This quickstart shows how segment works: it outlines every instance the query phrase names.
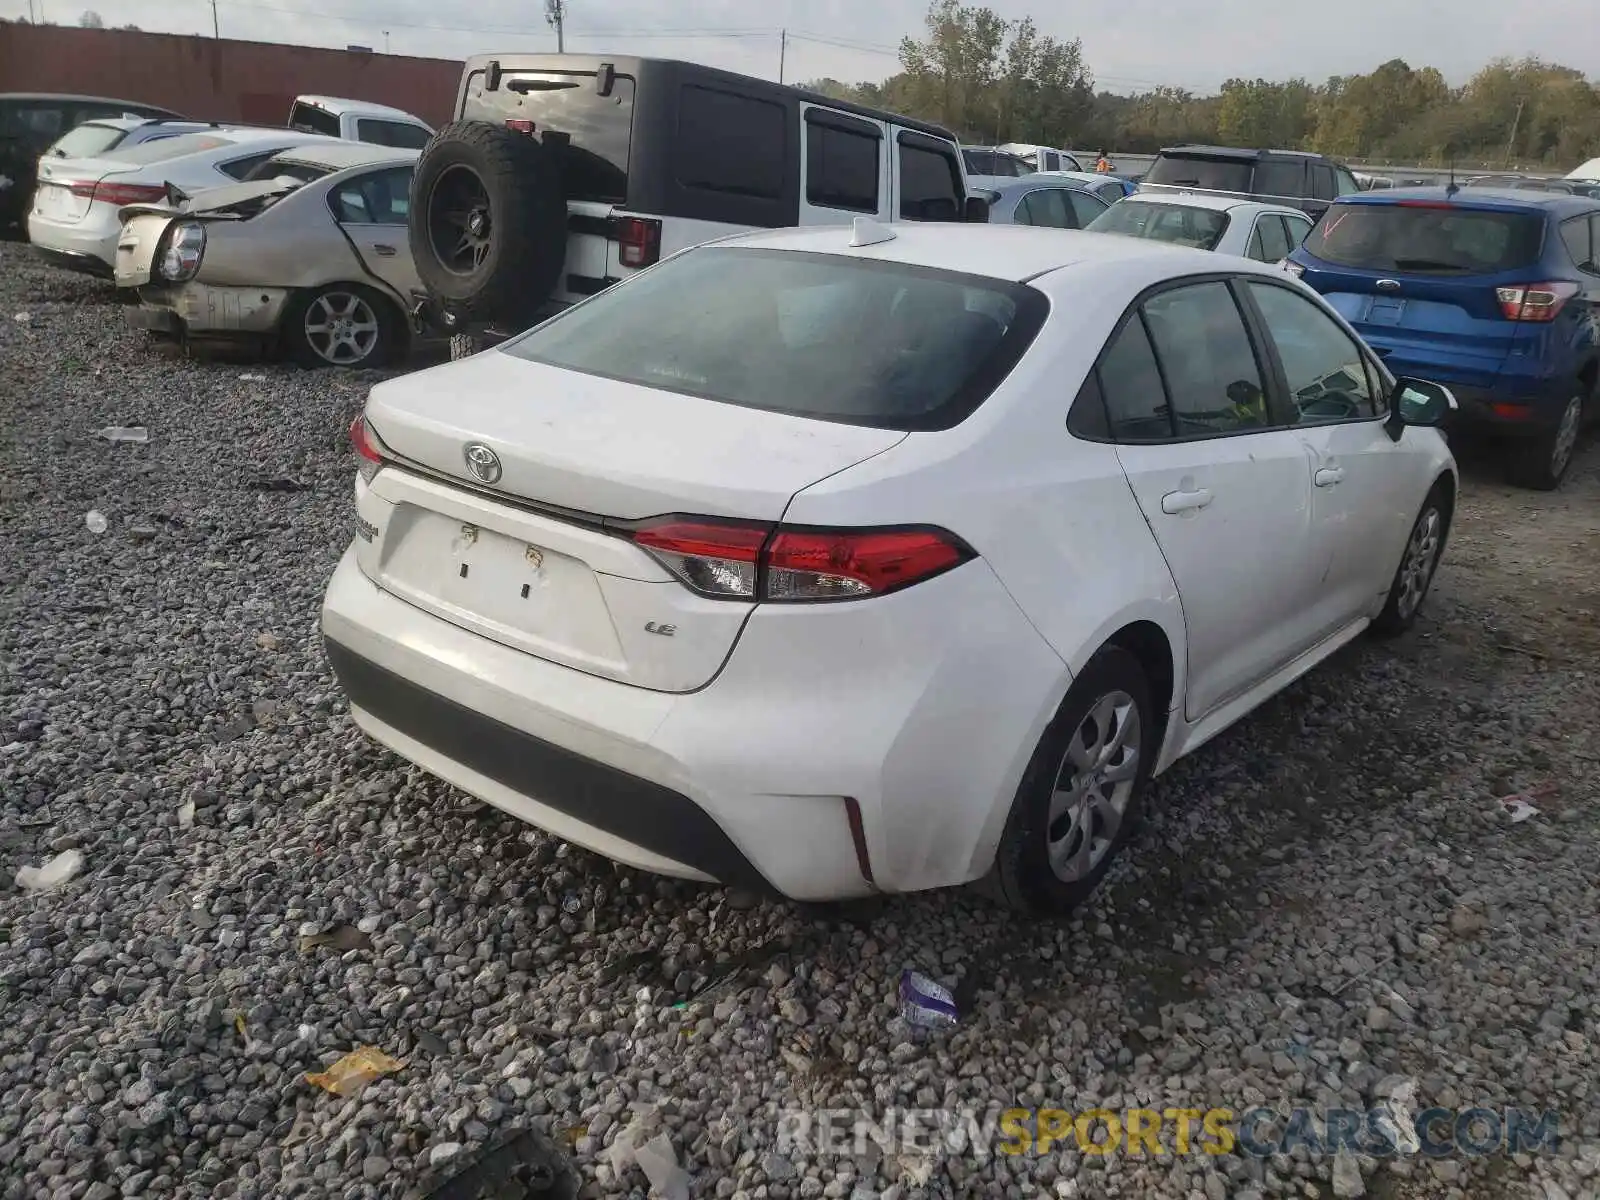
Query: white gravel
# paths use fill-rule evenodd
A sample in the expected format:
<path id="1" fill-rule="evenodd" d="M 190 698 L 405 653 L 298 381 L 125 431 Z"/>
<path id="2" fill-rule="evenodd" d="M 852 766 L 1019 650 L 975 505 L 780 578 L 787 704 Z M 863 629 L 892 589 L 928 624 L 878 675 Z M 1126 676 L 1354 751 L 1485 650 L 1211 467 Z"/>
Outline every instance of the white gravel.
<path id="1" fill-rule="evenodd" d="M 323 660 L 315 620 L 322 587 L 350 534 L 352 465 L 344 434 L 372 376 L 179 359 L 130 332 L 102 286 L 56 272 L 3 244 L 0 271 L 0 1197 L 395 1197 L 503 1130 L 526 1124 L 563 1138 L 590 1195 L 644 1194 L 647 1180 L 625 1151 L 635 1134 L 656 1174 L 668 1145 L 697 1196 L 988 1195 L 1577 1197 L 1596 1194 L 1598 1161 L 1576 1141 L 1597 1078 L 1600 918 L 1597 842 L 1600 454 L 1587 450 L 1561 495 L 1510 492 L 1475 466 L 1437 595 L 1418 631 L 1391 649 L 1362 642 L 1178 768 L 1156 790 L 1150 823 L 1111 883 L 1074 922 L 1023 926 L 955 893 L 809 911 L 623 871 L 477 805 L 370 744 L 353 728 Z M 779 1153 L 777 1111 L 790 1108 L 1045 1104 L 1066 1108 L 1365 1104 L 1410 1085 L 1417 1105 L 1560 1108 L 1569 1138 L 1563 1154 L 1428 1162 L 1319 1158 L 948 1158 L 934 1165 Z M 965 1017 L 951 1035 L 913 1044 L 893 1020 L 896 978 L 908 966 L 959 986 Z M 302 1078 L 363 1043 L 407 1061 L 351 1100 L 317 1091 Z M 39 893 L 15 887 L 16 872 L 70 850 L 83 856 L 77 877 Z M 1495 812 L 1495 797 L 1550 781 L 1539 816 L 1514 826 Z M 731 962 L 744 974 L 680 1010 L 676 998 Z M 149 444 L 106 442 L 97 429 L 145 425 Z M 639 1103 L 653 1105 L 654 1120 L 623 1138 Z M 337 931 L 332 944 L 301 950 L 301 937 Z"/>

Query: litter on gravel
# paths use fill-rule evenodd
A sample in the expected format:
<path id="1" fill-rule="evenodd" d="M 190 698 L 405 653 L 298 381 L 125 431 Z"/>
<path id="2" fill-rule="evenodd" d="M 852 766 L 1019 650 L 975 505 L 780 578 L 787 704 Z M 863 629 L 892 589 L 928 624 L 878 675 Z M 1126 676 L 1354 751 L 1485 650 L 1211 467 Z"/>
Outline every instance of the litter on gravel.
<path id="1" fill-rule="evenodd" d="M 23 890 L 29 892 L 45 892 L 68 882 L 82 870 L 84 863 L 83 855 L 77 849 L 69 849 L 47 860 L 42 866 L 24 866 L 17 871 L 15 884 Z"/>
<path id="2" fill-rule="evenodd" d="M 343 1097 L 353 1096 L 375 1079 L 402 1070 L 406 1064 L 375 1047 L 362 1046 L 343 1056 L 324 1071 L 307 1073 L 305 1077 L 308 1082 L 332 1094 Z"/>
<path id="3" fill-rule="evenodd" d="M 112 442 L 142 444 L 149 443 L 149 433 L 147 427 L 134 427 L 108 426 L 97 430 L 97 436 Z"/>

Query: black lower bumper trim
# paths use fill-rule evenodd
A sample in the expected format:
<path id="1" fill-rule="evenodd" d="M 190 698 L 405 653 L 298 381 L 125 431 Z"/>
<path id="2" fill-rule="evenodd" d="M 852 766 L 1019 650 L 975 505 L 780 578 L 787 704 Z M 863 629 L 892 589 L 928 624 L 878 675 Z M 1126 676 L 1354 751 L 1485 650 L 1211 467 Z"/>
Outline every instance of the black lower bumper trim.
<path id="1" fill-rule="evenodd" d="M 57 250 L 34 245 L 33 250 L 38 257 L 52 265 L 103 279 L 112 279 L 114 275 L 114 268 L 97 257 L 84 253 Z"/>
<path id="2" fill-rule="evenodd" d="M 773 895 L 774 889 L 703 809 L 681 793 L 591 760 L 527 734 L 416 685 L 327 638 L 326 655 L 353 705 L 438 753 L 523 795 L 651 852 L 700 871 L 725 884 Z"/>

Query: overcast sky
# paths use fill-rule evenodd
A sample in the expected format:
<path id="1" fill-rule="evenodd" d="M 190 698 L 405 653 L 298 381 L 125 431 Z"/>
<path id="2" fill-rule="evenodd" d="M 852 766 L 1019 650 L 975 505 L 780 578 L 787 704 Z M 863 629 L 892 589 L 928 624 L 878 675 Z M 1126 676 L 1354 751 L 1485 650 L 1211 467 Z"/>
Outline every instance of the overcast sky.
<path id="1" fill-rule="evenodd" d="M 991 0 L 1001 15 L 1017 19 L 1032 10 L 1043 32 L 1062 38 L 1079 37 L 1099 86 L 1125 93 L 1161 83 L 1210 92 L 1229 76 L 1322 79 L 1332 74 L 1363 72 L 1392 57 L 1439 68 L 1456 84 L 1493 57 L 1536 54 L 1600 76 L 1600 18 L 1593 0 L 1548 0 L 1519 6 L 1506 0 L 1342 0 L 1334 5 L 1265 0 L 1110 0 L 1070 6 L 1015 0 Z M 882 78 L 896 70 L 895 50 L 902 35 L 921 32 L 926 0 L 683 0 L 671 5 L 645 0 L 568 0 L 567 48 L 685 58 L 775 78 L 779 70 L 781 26 L 790 29 L 784 77 L 792 81 L 827 75 L 851 81 Z M 324 45 L 365 44 L 397 53 L 456 58 L 481 50 L 554 50 L 554 34 L 542 19 L 544 0 L 479 0 L 442 4 L 435 0 L 215 0 L 222 36 Z M 152 31 L 211 33 L 211 0 L 32 0 L 51 21 L 71 24 L 90 5 L 111 25 L 133 23 Z M 0 0 L 0 12 L 27 16 L 29 0 Z"/>

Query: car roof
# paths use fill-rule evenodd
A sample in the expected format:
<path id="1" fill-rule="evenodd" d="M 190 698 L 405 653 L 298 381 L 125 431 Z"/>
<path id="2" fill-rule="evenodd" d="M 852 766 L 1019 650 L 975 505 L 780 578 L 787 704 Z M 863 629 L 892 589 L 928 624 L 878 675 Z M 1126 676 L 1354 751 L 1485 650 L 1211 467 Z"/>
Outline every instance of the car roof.
<path id="1" fill-rule="evenodd" d="M 290 147 L 275 155 L 273 161 L 284 160 L 327 168 L 331 171 L 340 171 L 351 168 L 389 163 L 401 164 L 415 161 L 420 156 L 420 150 L 400 148 L 342 140 L 329 140 Z"/>
<path id="2" fill-rule="evenodd" d="M 709 245 L 773 249 L 838 255 L 842 257 L 899 263 L 1020 283 L 1070 267 L 1084 266 L 1156 279 L 1219 269 L 1213 253 L 1152 240 L 1031 226 L 905 222 L 889 227 L 894 238 L 860 247 L 851 247 L 852 228 L 835 226 L 794 228 L 736 235 Z M 1282 272 L 1254 263 L 1264 267 L 1260 273 L 1281 277 Z"/>
<path id="3" fill-rule="evenodd" d="M 304 103 L 336 115 L 350 114 L 402 118 L 411 122 L 421 121 L 415 115 L 398 108 L 373 102 L 344 98 L 316 95 L 302 95 L 295 97 L 295 103 Z"/>
<path id="4" fill-rule="evenodd" d="M 1208 157 L 1254 160 L 1266 156 L 1280 156 L 1310 159 L 1325 159 L 1324 155 L 1308 151 L 1260 148 L 1227 147 L 1201 144 L 1182 144 L 1163 148 L 1158 152 L 1162 155 L 1202 155 Z"/>
<path id="5" fill-rule="evenodd" d="M 1122 177 L 1107 173 L 1064 171 L 1038 172 L 1034 174 L 1052 178 L 1063 178 L 1091 184 L 1096 184 L 1110 180 L 1116 180 L 1120 182 L 1126 182 Z"/>
<path id="6" fill-rule="evenodd" d="M 1294 215 L 1309 218 L 1308 214 L 1290 206 L 1265 202 L 1232 195 L 1200 192 L 1190 193 L 1168 192 L 1141 193 L 1125 196 L 1122 202 L 1188 207 L 1228 212 L 1240 209 L 1246 209 Z"/>
<path id="7" fill-rule="evenodd" d="M 1482 206 L 1483 201 L 1492 201 L 1496 208 L 1546 209 L 1562 217 L 1597 211 L 1597 201 L 1588 197 L 1561 192 L 1550 192 L 1521 188 L 1452 188 L 1441 186 L 1390 189 L 1355 193 L 1339 197 L 1335 202 L 1339 204 L 1383 204 L 1387 205 L 1422 202 L 1460 204 L 1465 207 Z"/>

